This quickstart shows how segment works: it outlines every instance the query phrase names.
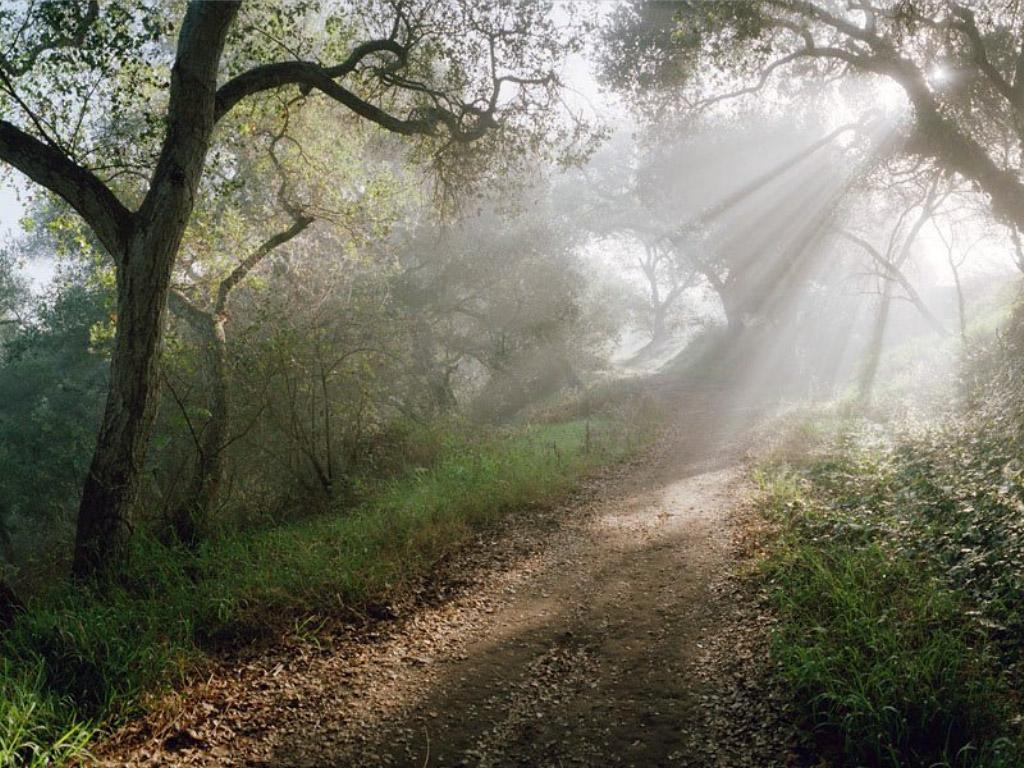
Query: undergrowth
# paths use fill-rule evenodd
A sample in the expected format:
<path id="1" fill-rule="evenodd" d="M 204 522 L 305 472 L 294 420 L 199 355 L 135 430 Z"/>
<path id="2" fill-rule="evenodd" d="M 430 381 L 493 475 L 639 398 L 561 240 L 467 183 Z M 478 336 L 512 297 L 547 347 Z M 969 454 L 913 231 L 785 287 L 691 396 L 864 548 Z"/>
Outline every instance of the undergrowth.
<path id="1" fill-rule="evenodd" d="M 225 530 L 192 554 L 138 535 L 130 568 L 116 583 L 88 589 L 66 585 L 34 600 L 0 640 L 3 665 L 0 689 L 0 765 L 37 766 L 66 763 L 83 754 L 95 732 L 134 714 L 169 687 L 180 684 L 216 649 L 308 625 L 310 617 L 338 615 L 344 610 L 390 600 L 430 572 L 447 555 L 470 542 L 474 535 L 515 510 L 549 502 L 565 494 L 586 472 L 619 459 L 650 439 L 654 420 L 638 411 L 613 421 L 584 421 L 528 427 L 485 437 L 462 434 L 450 437 L 434 466 L 413 468 L 370 489 L 359 506 L 256 531 Z"/>
<path id="2" fill-rule="evenodd" d="M 1022 642 L 1021 605 L 1024 563 L 1020 558 L 1022 516 L 1021 494 L 1009 494 L 1000 466 L 1002 452 L 983 444 L 985 430 L 965 423 L 940 429 L 884 430 L 859 419 L 815 416 L 812 426 L 796 426 L 805 453 L 769 459 L 758 475 L 765 492 L 764 511 L 779 530 L 762 572 L 780 621 L 771 646 L 778 669 L 800 705 L 816 751 L 839 765 L 1008 768 L 1024 764 L 1024 736 L 1020 701 Z"/>

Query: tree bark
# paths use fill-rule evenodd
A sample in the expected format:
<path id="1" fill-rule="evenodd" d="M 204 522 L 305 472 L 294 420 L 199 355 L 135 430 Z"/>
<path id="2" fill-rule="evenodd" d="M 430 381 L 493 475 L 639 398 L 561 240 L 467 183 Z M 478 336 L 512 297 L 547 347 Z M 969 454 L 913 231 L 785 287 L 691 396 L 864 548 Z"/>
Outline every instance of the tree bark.
<path id="1" fill-rule="evenodd" d="M 132 218 L 132 229 L 125 251 L 114 256 L 117 263 L 117 332 L 110 367 L 109 392 L 97 442 L 83 490 L 76 533 L 73 574 L 83 579 L 115 568 L 125 560 L 132 527 L 132 513 L 157 405 L 159 356 L 172 267 L 192 211 L 214 125 L 217 71 L 227 32 L 239 8 L 236 2 L 196 2 L 189 4 L 179 37 L 175 64 L 172 70 L 166 134 L 147 197 Z"/>

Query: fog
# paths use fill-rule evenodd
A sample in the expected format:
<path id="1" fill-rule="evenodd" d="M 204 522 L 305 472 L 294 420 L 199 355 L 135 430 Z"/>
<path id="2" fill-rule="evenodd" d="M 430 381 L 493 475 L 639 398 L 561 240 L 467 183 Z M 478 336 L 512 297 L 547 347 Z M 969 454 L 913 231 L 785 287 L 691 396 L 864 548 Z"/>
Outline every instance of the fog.
<path id="1" fill-rule="evenodd" d="M 1022 766 L 1024 425 L 1024 2 L 996 0 L 319 0 L 269 1 L 0 0 L 0 765 L 168 764 L 351 765 L 780 765 Z"/>
<path id="2" fill-rule="evenodd" d="M 907 108 L 878 80 L 859 84 L 855 104 L 837 103 L 836 93 L 799 103 L 800 119 L 770 113 L 703 112 L 682 130 L 647 125 L 646 137 L 635 129 L 619 129 L 592 157 L 581 173 L 592 183 L 629 186 L 639 212 L 624 214 L 618 227 L 605 216 L 583 250 L 586 258 L 610 279 L 624 281 L 632 291 L 650 294 L 650 285 L 637 265 L 650 241 L 671 251 L 676 264 L 694 278 L 675 300 L 678 317 L 671 339 L 650 350 L 650 335 L 626 322 L 612 359 L 621 375 L 648 375 L 686 359 L 686 346 L 716 329 L 731 328 L 735 339 L 719 348 L 720 360 L 702 360 L 708 365 L 728 364 L 736 413 L 790 401 L 829 401 L 865 388 L 865 369 L 916 343 L 944 350 L 927 361 L 929 376 L 949 379 L 960 354 L 949 340 L 959 329 L 957 280 L 967 305 L 984 307 L 998 287 L 1016 274 L 1009 235 L 975 204 L 951 198 L 912 233 L 909 219 L 918 213 L 889 179 L 902 140 Z M 903 250 L 899 268 L 920 303 L 911 303 L 886 270 L 864 248 L 842 234 L 851 231 L 891 256 Z M 885 109 L 855 113 L 856 104 L 871 100 L 871 89 Z M 735 305 L 731 324 L 725 301 Z M 949 258 L 956 258 L 957 275 L 951 271 Z"/>

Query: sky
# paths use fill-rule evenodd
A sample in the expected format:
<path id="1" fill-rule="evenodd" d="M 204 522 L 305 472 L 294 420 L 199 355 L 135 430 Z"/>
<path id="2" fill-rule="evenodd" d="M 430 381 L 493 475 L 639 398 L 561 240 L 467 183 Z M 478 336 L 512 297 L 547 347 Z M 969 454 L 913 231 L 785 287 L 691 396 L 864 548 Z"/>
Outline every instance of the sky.
<path id="1" fill-rule="evenodd" d="M 18 197 L 18 186 L 22 181 L 0 177 L 0 247 L 15 239 L 20 230 L 20 221 L 24 211 L 24 206 Z M 54 261 L 49 259 L 33 259 L 22 264 L 21 269 L 24 275 L 28 277 L 35 291 L 41 291 L 49 284 L 53 277 L 56 265 Z"/>
<path id="2" fill-rule="evenodd" d="M 0 231 L 6 235 L 8 231 L 16 228 L 23 211 L 23 207 L 17 198 L 13 186 L 8 182 L 0 182 Z"/>

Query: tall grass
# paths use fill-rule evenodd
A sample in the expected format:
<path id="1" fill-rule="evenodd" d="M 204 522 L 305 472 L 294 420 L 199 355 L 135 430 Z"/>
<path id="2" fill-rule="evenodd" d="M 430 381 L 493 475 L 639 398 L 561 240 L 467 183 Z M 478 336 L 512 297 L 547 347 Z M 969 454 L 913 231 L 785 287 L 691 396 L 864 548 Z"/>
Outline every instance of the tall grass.
<path id="1" fill-rule="evenodd" d="M 0 685 L 0 765 L 59 765 L 81 754 L 97 730 L 138 712 L 146 698 L 182 682 L 213 648 L 275 634 L 317 616 L 390 599 L 436 567 L 440 560 L 468 543 L 476 533 L 517 510 L 551 501 L 566 493 L 588 471 L 623 457 L 650 437 L 650 424 L 578 421 L 525 428 L 488 437 L 451 436 L 434 467 L 416 468 L 376 485 L 359 506 L 255 531 L 225 531 L 193 553 L 168 547 L 139 535 L 130 569 L 115 583 L 89 589 L 65 586 L 31 602 L 28 609 L 0 639 L 3 664 Z"/>
<path id="2" fill-rule="evenodd" d="M 972 618 L 964 595 L 948 583 L 940 569 L 917 549 L 901 545 L 899 510 L 883 508 L 889 494 L 874 493 L 886 483 L 887 471 L 866 457 L 842 453 L 813 461 L 800 475 L 778 469 L 761 474 L 765 512 L 780 528 L 763 570 L 779 620 L 771 648 L 778 670 L 799 703 L 816 748 L 838 765 L 921 767 L 950 766 L 1004 768 L 1021 765 L 1020 728 L 1012 725 L 1016 704 L 1011 686 L 999 666 L 984 632 Z M 875 483 L 858 484 L 858 477 L 874 477 Z"/>

